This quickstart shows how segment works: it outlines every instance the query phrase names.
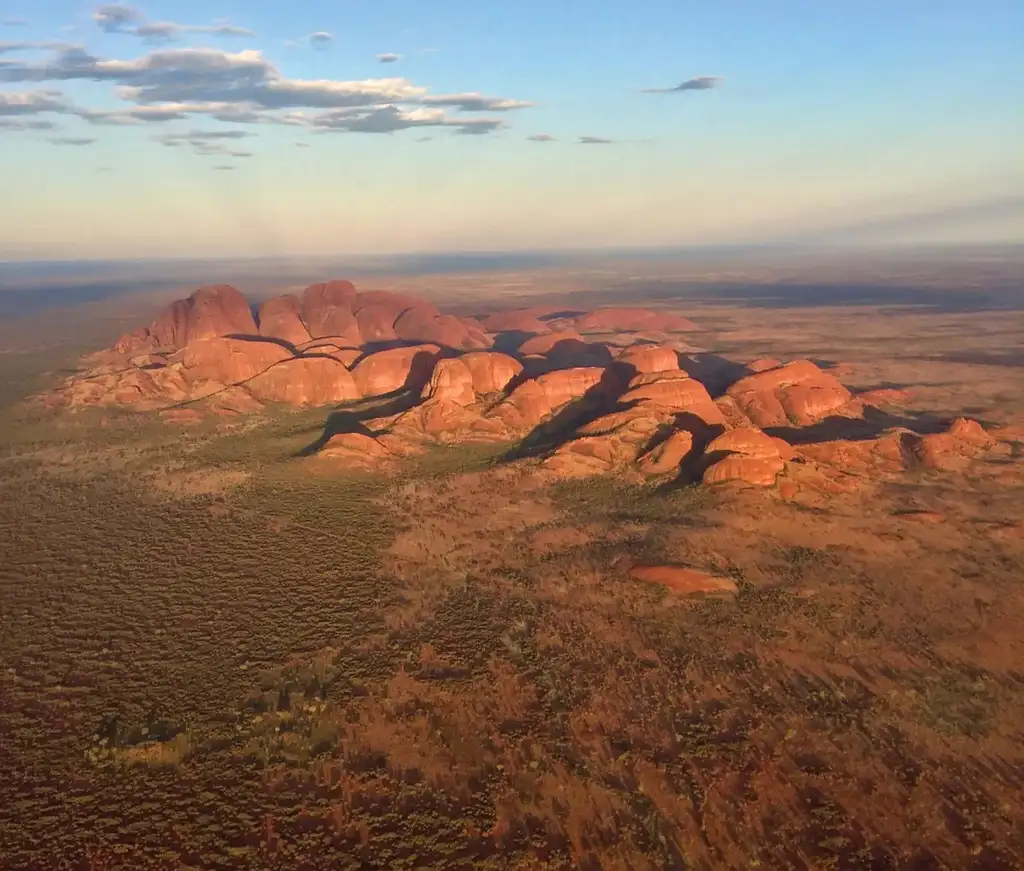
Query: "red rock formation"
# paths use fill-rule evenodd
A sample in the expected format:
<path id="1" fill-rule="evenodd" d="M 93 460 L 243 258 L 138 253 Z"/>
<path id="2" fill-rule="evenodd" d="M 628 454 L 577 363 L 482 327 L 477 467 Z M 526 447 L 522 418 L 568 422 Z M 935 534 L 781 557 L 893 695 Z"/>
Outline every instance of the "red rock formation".
<path id="1" fill-rule="evenodd" d="M 356 346 L 363 344 L 352 309 L 356 294 L 354 286 L 349 281 L 330 281 L 311 285 L 305 289 L 301 302 L 302 319 L 310 335 L 314 339 L 330 336 L 342 338 L 347 345 Z"/>
<path id="2" fill-rule="evenodd" d="M 535 336 L 528 339 L 519 346 L 518 353 L 523 356 L 534 355 L 547 355 L 557 346 L 565 342 L 572 343 L 574 348 L 584 348 L 587 344 L 579 333 L 571 331 L 559 331 Z"/>
<path id="3" fill-rule="evenodd" d="M 331 437 L 319 452 L 318 456 L 340 459 L 350 466 L 372 467 L 383 461 L 394 459 L 394 455 L 378 440 L 374 437 L 359 433 L 341 433 Z"/>
<path id="4" fill-rule="evenodd" d="M 510 356 L 498 352 L 478 351 L 464 354 L 460 359 L 469 369 L 471 373 L 475 392 L 483 396 L 503 392 L 523 371 L 523 365 Z"/>
<path id="5" fill-rule="evenodd" d="M 747 363 L 745 368 L 752 374 L 773 369 L 777 369 L 783 365 L 781 361 L 774 358 L 759 358 L 751 362 Z"/>
<path id="6" fill-rule="evenodd" d="M 678 472 L 683 462 L 691 452 L 693 447 L 693 435 L 687 431 L 678 431 L 671 434 L 667 439 L 639 458 L 637 462 L 638 467 L 644 474 L 652 476 Z"/>
<path id="7" fill-rule="evenodd" d="M 297 348 L 298 353 L 305 356 L 331 356 L 343 363 L 347 368 L 351 368 L 355 362 L 365 355 L 362 349 L 345 347 L 342 339 L 335 340 L 329 337 L 310 342 Z"/>
<path id="8" fill-rule="evenodd" d="M 880 388 L 874 390 L 866 391 L 856 394 L 855 399 L 864 404 L 877 407 L 889 405 L 900 406 L 910 399 L 911 391 L 907 389 Z"/>
<path id="9" fill-rule="evenodd" d="M 188 342 L 211 337 L 235 335 L 256 336 L 258 332 L 247 301 L 241 293 L 229 285 L 210 285 L 199 288 L 187 299 L 174 301 L 152 323 L 149 328 L 139 328 L 120 338 L 113 348 L 122 352 L 134 352 L 145 349 L 161 349 L 174 350 L 184 347 Z"/>
<path id="10" fill-rule="evenodd" d="M 397 416 L 390 424 L 390 433 L 400 437 L 426 437 L 433 441 L 443 444 L 450 444 L 462 441 L 475 441 L 486 435 L 486 427 L 479 427 L 481 420 L 480 413 L 467 409 L 463 404 L 440 397 L 431 397 L 415 407 Z"/>
<path id="11" fill-rule="evenodd" d="M 428 310 L 435 316 L 441 314 L 434 305 L 419 297 L 388 291 L 377 291 L 359 292 L 352 307 L 356 314 L 364 308 L 371 306 L 383 308 L 393 313 L 391 320 L 393 322 L 406 311 L 412 308 L 418 308 Z"/>
<path id="12" fill-rule="evenodd" d="M 993 446 L 997 442 L 976 421 L 958 418 L 949 427 L 946 432 L 921 436 L 918 441 L 912 448 L 913 454 L 923 467 L 949 470 L 958 468 L 984 450 Z"/>
<path id="13" fill-rule="evenodd" d="M 212 337 L 191 342 L 177 355 L 190 381 L 206 380 L 226 385 L 243 383 L 280 362 L 293 356 L 288 350 L 276 342 L 219 337 Z"/>
<path id="14" fill-rule="evenodd" d="M 369 303 L 362 306 L 355 314 L 357 324 L 364 343 L 394 341 L 398 339 L 394 324 L 399 315 L 395 311 L 394 307 L 378 303 Z"/>
<path id="15" fill-rule="evenodd" d="M 428 382 L 441 349 L 435 345 L 425 344 L 381 351 L 363 357 L 351 371 L 362 396 L 368 397 L 383 395 L 402 389 L 419 390 Z"/>
<path id="16" fill-rule="evenodd" d="M 536 425 L 558 408 L 598 388 L 606 377 L 606 370 L 595 367 L 560 370 L 546 373 L 536 378 L 524 382 L 514 389 L 511 394 L 491 411 L 490 415 L 498 418 L 514 429 Z"/>
<path id="17" fill-rule="evenodd" d="M 480 322 L 482 327 L 489 332 L 519 332 L 541 334 L 548 332 L 549 328 L 547 324 L 539 319 L 534 309 L 519 309 L 493 313 L 482 318 Z"/>
<path id="18" fill-rule="evenodd" d="M 361 397 L 353 377 L 344 364 L 330 356 L 290 358 L 253 377 L 246 385 L 251 394 L 259 400 L 282 402 L 297 406 L 321 406 L 354 400 Z"/>
<path id="19" fill-rule="evenodd" d="M 710 442 L 706 449 L 705 455 L 709 463 L 703 474 L 702 481 L 708 484 L 720 483 L 728 481 L 742 481 L 753 485 L 770 486 L 775 483 L 777 474 L 784 469 L 785 463 L 780 453 L 780 440 L 773 439 L 757 428 L 746 427 L 725 432 Z"/>
<path id="20" fill-rule="evenodd" d="M 477 398 L 473 383 L 473 376 L 468 366 L 460 358 L 440 359 L 434 368 L 429 381 L 423 390 L 423 398 L 438 401 L 442 401 L 460 406 L 472 405 Z"/>
<path id="21" fill-rule="evenodd" d="M 576 318 L 576 329 L 581 333 L 645 332 L 679 332 L 696 330 L 697 326 L 691 320 L 675 315 L 641 308 L 605 307 Z"/>
<path id="22" fill-rule="evenodd" d="M 632 368 L 633 374 L 644 373 L 651 373 L 675 370 L 679 370 L 678 352 L 674 349 L 669 347 L 656 345 L 642 345 L 628 347 L 619 355 L 618 360 L 623 364 Z"/>
<path id="23" fill-rule="evenodd" d="M 680 412 L 690 412 L 709 425 L 723 425 L 726 419 L 702 383 L 690 377 L 684 372 L 678 370 L 639 374 L 631 380 L 628 389 L 620 398 L 621 405 L 642 404 Z"/>
<path id="24" fill-rule="evenodd" d="M 431 307 L 418 307 L 407 310 L 395 322 L 394 328 L 399 338 L 406 341 L 427 342 L 450 348 L 465 350 L 479 349 L 489 347 L 491 343 L 487 336 L 474 327 L 468 326 L 455 316 L 449 315 L 437 315 Z"/>
<path id="25" fill-rule="evenodd" d="M 141 326 L 120 337 L 112 347 L 115 352 L 123 354 L 132 354 L 152 349 L 155 344 L 148 327 Z"/>
<path id="26" fill-rule="evenodd" d="M 809 360 L 799 360 L 777 368 L 767 370 L 742 378 L 730 387 L 727 392 L 751 421 L 761 427 L 796 425 L 805 427 L 841 410 L 851 402 L 851 394 L 835 377 L 822 371 Z"/>
<path id="27" fill-rule="evenodd" d="M 742 482 L 757 486 L 770 486 L 775 483 L 778 473 L 782 471 L 785 465 L 781 458 L 776 457 L 772 458 L 750 457 L 736 454 L 728 456 L 718 461 L 706 469 L 702 477 L 703 484 L 714 484 L 735 481 Z"/>
<path id="28" fill-rule="evenodd" d="M 780 455 L 778 442 L 756 427 L 746 427 L 728 431 L 717 437 L 707 445 L 706 453 L 713 454 L 720 452 L 729 453 L 736 453 L 752 457 L 776 457 Z"/>
<path id="29" fill-rule="evenodd" d="M 300 346 L 311 341 L 311 337 L 301 317 L 299 299 L 293 295 L 285 295 L 268 299 L 261 307 L 259 313 L 259 334 L 265 337 L 279 338 L 295 346 Z"/>

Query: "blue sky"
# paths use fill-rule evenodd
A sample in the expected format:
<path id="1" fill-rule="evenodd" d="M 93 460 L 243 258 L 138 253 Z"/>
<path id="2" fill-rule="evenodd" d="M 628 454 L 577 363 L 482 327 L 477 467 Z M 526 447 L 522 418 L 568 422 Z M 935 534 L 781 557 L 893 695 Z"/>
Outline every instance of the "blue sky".
<path id="1" fill-rule="evenodd" d="M 184 257 L 643 246 L 790 241 L 996 241 L 1024 239 L 1024 63 L 1018 57 L 1024 31 L 1024 5 L 1019 0 L 964 2 L 941 0 L 785 0 L 510 2 L 173 0 L 107 5 L 69 0 L 5 0 L 0 12 L 0 258 Z M 874 240 L 864 227 L 888 227 Z"/>

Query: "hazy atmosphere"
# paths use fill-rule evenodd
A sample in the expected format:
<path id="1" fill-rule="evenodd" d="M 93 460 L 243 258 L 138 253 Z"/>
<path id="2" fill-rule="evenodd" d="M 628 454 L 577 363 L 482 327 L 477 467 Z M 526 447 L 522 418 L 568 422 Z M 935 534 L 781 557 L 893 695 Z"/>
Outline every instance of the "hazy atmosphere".
<path id="1" fill-rule="evenodd" d="M 0 29 L 0 197 L 11 206 L 0 220 L 0 259 L 246 256 L 803 241 L 830 243 L 1001 242 L 1024 239 L 1024 166 L 1021 160 L 1024 6 L 1013 0 L 779 2 L 611 2 L 573 3 L 381 0 L 373 3 L 165 1 L 98 5 L 71 0 L 9 0 Z"/>

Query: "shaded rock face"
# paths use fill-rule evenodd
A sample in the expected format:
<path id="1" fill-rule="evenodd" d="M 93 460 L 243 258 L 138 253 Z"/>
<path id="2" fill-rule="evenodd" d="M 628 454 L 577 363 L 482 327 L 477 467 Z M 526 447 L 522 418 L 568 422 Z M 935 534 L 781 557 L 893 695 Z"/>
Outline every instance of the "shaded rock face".
<path id="1" fill-rule="evenodd" d="M 281 345 L 273 342 L 221 337 L 212 337 L 188 343 L 177 355 L 188 378 L 193 381 L 201 379 L 231 385 L 246 382 L 272 366 L 291 357 L 290 352 Z"/>
<path id="2" fill-rule="evenodd" d="M 133 330 L 42 399 L 49 406 L 117 405 L 161 412 L 168 423 L 194 423 L 199 409 L 227 416 L 257 412 L 265 402 L 324 407 L 383 397 L 379 418 L 361 421 L 358 432 L 332 433 L 320 455 L 357 468 L 371 468 L 422 452 L 431 444 L 518 442 L 508 455 L 536 457 L 541 472 L 560 478 L 622 473 L 636 480 L 779 488 L 782 498 L 794 498 L 806 481 L 817 480 L 825 492 L 839 492 L 910 470 L 954 470 L 992 450 L 997 440 L 974 420 L 956 419 L 943 431 L 922 434 L 896 426 L 878 430 L 875 424 L 907 399 L 907 391 L 884 388 L 852 396 L 833 370 L 824 371 L 809 360 L 756 360 L 745 365 L 724 358 L 679 350 L 684 345 L 670 333 L 694 329 L 692 322 L 668 312 L 614 306 L 585 313 L 540 307 L 488 314 L 480 320 L 443 313 L 426 300 L 387 291 L 359 291 L 348 281 L 328 281 L 264 302 L 255 321 L 245 297 L 227 285 L 207 286 L 167 307 L 149 326 Z M 848 421 L 857 439 L 816 440 L 818 433 L 842 433 Z M 1011 439 L 1000 450 L 1016 450 Z"/>
<path id="3" fill-rule="evenodd" d="M 136 352 L 142 349 L 177 350 L 191 342 L 206 338 L 235 335 L 253 336 L 258 333 L 248 302 L 238 290 L 228 285 L 212 285 L 199 288 L 187 299 L 175 301 L 160 314 L 148 328 L 138 328 L 115 342 L 114 349 L 121 352 Z"/>
<path id="4" fill-rule="evenodd" d="M 468 366 L 460 358 L 452 358 L 438 361 L 422 394 L 423 398 L 448 402 L 460 406 L 472 405 L 476 398 L 472 374 Z"/>
<path id="5" fill-rule="evenodd" d="M 381 351 L 363 357 L 355 366 L 352 373 L 361 396 L 370 397 L 385 395 L 404 389 L 419 390 L 428 382 L 441 349 L 437 346 L 424 344 Z"/>
<path id="6" fill-rule="evenodd" d="M 727 392 L 751 421 L 760 427 L 807 426 L 841 410 L 851 402 L 853 396 L 835 377 L 821 370 L 810 361 L 799 360 L 774 368 L 766 369 L 741 379 L 730 387 Z"/>
<path id="7" fill-rule="evenodd" d="M 294 357 L 286 359 L 255 376 L 246 385 L 253 397 L 259 400 L 285 403 L 297 406 L 320 406 L 351 401 L 360 398 L 361 394 L 352 375 L 342 362 L 328 356 L 324 357 Z"/>
<path id="8" fill-rule="evenodd" d="M 302 319 L 299 299 L 294 294 L 268 299 L 259 309 L 259 332 L 262 337 L 279 338 L 297 347 L 310 342 L 312 338 Z"/>
<path id="9" fill-rule="evenodd" d="M 352 306 L 356 296 L 355 287 L 348 281 L 331 281 L 312 285 L 306 288 L 302 296 L 301 307 L 302 318 L 311 338 L 340 337 L 348 346 L 358 346 L 362 343 Z"/>

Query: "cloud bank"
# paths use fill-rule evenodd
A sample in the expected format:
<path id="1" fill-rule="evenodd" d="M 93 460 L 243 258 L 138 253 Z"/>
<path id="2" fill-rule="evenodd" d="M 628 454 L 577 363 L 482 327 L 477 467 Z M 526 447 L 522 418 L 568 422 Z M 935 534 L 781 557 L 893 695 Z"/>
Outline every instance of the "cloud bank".
<path id="1" fill-rule="evenodd" d="M 120 109 L 79 109 L 74 112 L 89 122 L 101 124 L 130 124 L 179 120 L 204 114 L 226 123 L 274 123 L 336 131 L 389 133 L 415 126 L 445 126 L 466 134 L 489 132 L 504 126 L 500 119 L 467 117 L 465 113 L 504 113 L 529 107 L 529 102 L 477 93 L 429 94 L 428 89 L 400 77 L 353 80 L 308 80 L 288 78 L 259 51 L 228 52 L 213 48 L 162 48 L 131 60 L 103 59 L 79 47 L 62 47 L 43 60 L 19 60 L 0 63 L 0 82 L 17 83 L 94 82 L 112 85 L 117 96 L 128 105 Z M 133 19 L 122 11 L 112 15 L 106 7 L 110 27 L 122 27 Z"/>

